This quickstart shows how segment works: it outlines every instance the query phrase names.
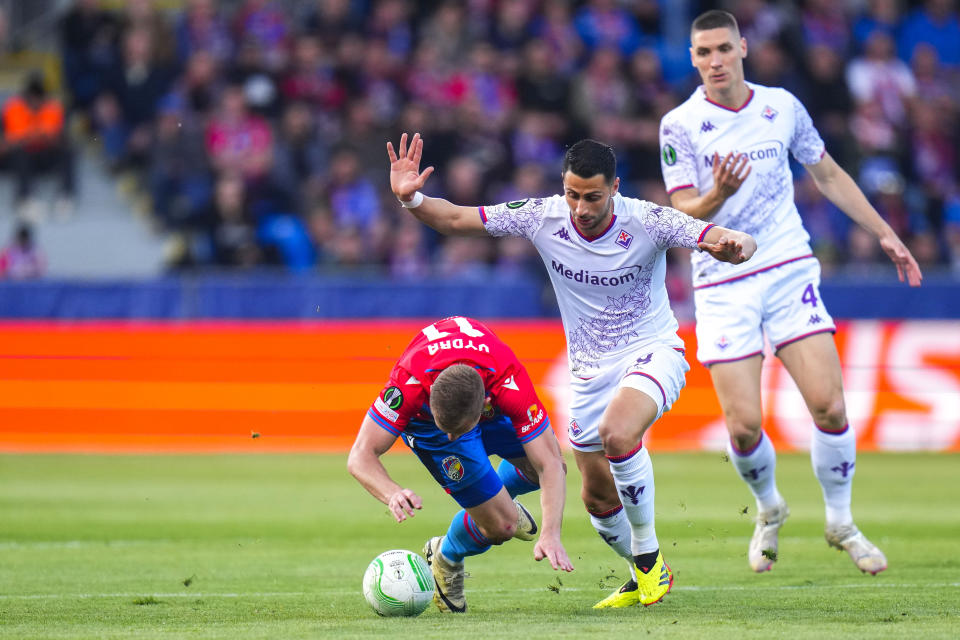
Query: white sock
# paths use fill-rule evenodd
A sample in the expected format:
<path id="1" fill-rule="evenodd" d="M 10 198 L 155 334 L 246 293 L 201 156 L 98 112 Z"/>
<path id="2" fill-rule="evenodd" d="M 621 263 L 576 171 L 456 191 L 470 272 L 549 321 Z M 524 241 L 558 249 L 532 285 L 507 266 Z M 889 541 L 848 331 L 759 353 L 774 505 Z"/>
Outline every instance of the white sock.
<path id="1" fill-rule="evenodd" d="M 621 505 L 616 508 L 603 514 L 596 514 L 589 512 L 591 522 L 599 535 L 613 551 L 626 560 L 629 566 L 628 576 L 632 575 L 634 568 L 633 557 L 631 551 L 632 529 Z"/>
<path id="2" fill-rule="evenodd" d="M 851 500 L 852 482 L 855 471 L 856 449 L 856 436 L 853 428 L 847 425 L 846 429 L 840 433 L 824 432 L 818 428 L 814 428 L 811 446 L 811 460 L 814 472 L 822 488 L 826 510 L 826 525 L 833 527 L 851 524 L 853 520 L 851 512 Z"/>
<path id="3" fill-rule="evenodd" d="M 750 450 L 740 451 L 735 448 L 732 441 L 728 441 L 727 446 L 730 459 L 740 476 L 748 485 L 756 500 L 758 511 L 765 511 L 773 508 L 781 502 L 781 497 L 777 489 L 775 480 L 776 452 L 768 436 L 761 430 L 759 441 Z"/>
<path id="4" fill-rule="evenodd" d="M 624 456 L 608 457 L 612 474 L 632 532 L 631 550 L 632 556 L 655 551 L 660 547 L 656 536 L 654 507 L 655 487 L 651 461 L 647 450 L 641 445 L 638 449 Z"/>

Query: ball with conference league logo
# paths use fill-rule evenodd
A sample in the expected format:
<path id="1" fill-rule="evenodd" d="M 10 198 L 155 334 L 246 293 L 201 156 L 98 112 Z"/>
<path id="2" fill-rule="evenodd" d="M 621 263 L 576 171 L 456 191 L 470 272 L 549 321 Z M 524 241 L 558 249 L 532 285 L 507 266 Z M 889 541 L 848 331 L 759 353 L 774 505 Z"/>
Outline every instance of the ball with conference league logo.
<path id="1" fill-rule="evenodd" d="M 378 615 L 386 617 L 411 617 L 419 615 L 428 607 L 434 596 L 434 580 L 429 565 L 423 557 L 411 551 L 398 549 L 383 552 L 371 561 L 366 570 L 363 579 L 363 597 Z"/>

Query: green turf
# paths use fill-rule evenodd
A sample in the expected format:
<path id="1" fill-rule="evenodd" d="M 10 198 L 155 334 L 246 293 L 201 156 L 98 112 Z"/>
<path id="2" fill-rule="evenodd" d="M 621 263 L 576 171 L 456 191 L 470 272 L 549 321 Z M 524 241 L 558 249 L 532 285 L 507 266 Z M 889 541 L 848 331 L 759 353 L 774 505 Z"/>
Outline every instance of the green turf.
<path id="1" fill-rule="evenodd" d="M 859 455 L 853 510 L 862 529 L 887 552 L 891 569 L 875 577 L 860 574 L 845 555 L 828 548 L 822 538 L 822 502 L 806 455 L 780 456 L 778 478 L 793 513 L 781 537 L 780 559 L 774 572 L 752 575 L 744 558 L 754 510 L 746 489 L 720 454 L 656 455 L 658 535 L 677 579 L 673 591 L 662 604 L 644 609 L 593 611 L 590 606 L 620 582 L 626 570 L 594 533 L 578 500 L 579 478 L 572 463 L 564 539 L 577 571 L 560 576 L 532 559 L 532 544 L 514 541 L 468 562 L 468 614 L 454 617 L 430 609 L 416 619 L 378 619 L 366 605 L 359 586 L 366 564 L 378 553 L 389 548 L 419 549 L 427 537 L 445 532 L 454 503 L 432 483 L 412 455 L 387 456 L 386 463 L 396 479 L 421 493 L 426 507 L 413 520 L 399 525 L 345 473 L 345 456 L 0 456 L 0 638 L 317 638 L 364 637 L 471 638 L 629 637 L 846 638 L 957 637 L 960 620 L 960 458 L 947 455 Z M 539 514 L 537 499 L 526 501 Z"/>

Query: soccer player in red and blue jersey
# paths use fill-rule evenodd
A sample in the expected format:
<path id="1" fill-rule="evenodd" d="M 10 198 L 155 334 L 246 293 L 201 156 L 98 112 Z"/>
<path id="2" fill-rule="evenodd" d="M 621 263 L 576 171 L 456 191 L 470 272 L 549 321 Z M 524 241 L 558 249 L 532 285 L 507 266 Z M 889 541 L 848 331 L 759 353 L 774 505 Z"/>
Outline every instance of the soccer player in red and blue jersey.
<path id="1" fill-rule="evenodd" d="M 446 535 L 434 537 L 423 548 L 436 582 L 435 602 L 441 611 L 464 612 L 467 606 L 463 589 L 464 558 L 479 554 L 514 537 L 531 541 L 538 528 L 530 513 L 514 497 L 541 488 L 543 526 L 534 549 L 535 560 L 547 559 L 554 569 L 573 570 L 560 538 L 565 491 L 565 468 L 556 437 L 527 372 L 510 349 L 482 323 L 465 317 L 450 317 L 424 327 L 408 345 L 364 419 L 348 460 L 348 471 L 375 497 L 387 505 L 398 523 L 422 509 L 422 500 L 415 492 L 394 482 L 379 459 L 400 437 L 463 510 L 454 516 Z M 488 460 L 491 453 L 503 458 L 496 470 Z"/>

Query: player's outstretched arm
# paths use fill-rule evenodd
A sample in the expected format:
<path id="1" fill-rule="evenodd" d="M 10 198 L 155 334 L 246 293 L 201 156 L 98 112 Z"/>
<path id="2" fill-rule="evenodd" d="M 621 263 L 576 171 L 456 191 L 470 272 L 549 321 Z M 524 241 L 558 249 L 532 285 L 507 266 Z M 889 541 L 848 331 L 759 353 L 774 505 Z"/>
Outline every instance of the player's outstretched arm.
<path id="1" fill-rule="evenodd" d="M 712 226 L 707 232 L 702 241 L 698 244 L 698 248 L 709 253 L 716 259 L 734 264 L 739 264 L 751 258 L 756 251 L 757 247 L 755 239 L 750 235 L 743 232 L 733 230 L 718 226 Z"/>
<path id="2" fill-rule="evenodd" d="M 729 153 L 722 159 L 715 151 L 712 168 L 714 183 L 710 190 L 702 195 L 695 186 L 677 190 L 670 195 L 671 206 L 695 218 L 702 219 L 708 218 L 721 208 L 728 198 L 735 194 L 749 175 L 752 169 L 748 164 L 748 159 L 746 155 Z"/>
<path id="3" fill-rule="evenodd" d="M 362 422 L 359 433 L 349 453 L 347 465 L 348 470 L 364 487 L 368 492 L 387 506 L 398 523 L 410 517 L 414 517 L 414 511 L 422 508 L 422 500 L 416 493 L 399 485 L 393 481 L 379 459 L 395 442 L 396 437 L 380 427 L 367 415 Z"/>
<path id="4" fill-rule="evenodd" d="M 910 286 L 920 286 L 922 279 L 921 269 L 910 252 L 890 226 L 881 217 L 849 174 L 837 164 L 831 156 L 825 153 L 821 161 L 816 164 L 806 166 L 819 190 L 849 217 L 877 237 L 882 248 L 897 267 L 899 281 L 908 281 Z"/>
<path id="5" fill-rule="evenodd" d="M 487 235 L 477 207 L 458 206 L 444 199 L 427 197 L 419 192 L 435 169 L 431 165 L 421 172 L 419 168 L 422 156 L 423 141 L 419 133 L 415 133 L 408 146 L 408 134 L 403 132 L 396 152 L 391 141 L 386 143 L 388 156 L 390 163 L 390 182 L 393 193 L 400 201 L 418 220 L 445 235 Z"/>
<path id="6" fill-rule="evenodd" d="M 562 569 L 569 572 L 574 568 L 561 541 L 562 515 L 565 502 L 565 466 L 556 437 L 552 430 L 547 429 L 540 435 L 523 446 L 528 459 L 538 474 L 541 490 L 542 526 L 540 535 L 534 547 L 534 559 L 539 561 L 545 558 L 549 561 L 553 569 Z"/>

